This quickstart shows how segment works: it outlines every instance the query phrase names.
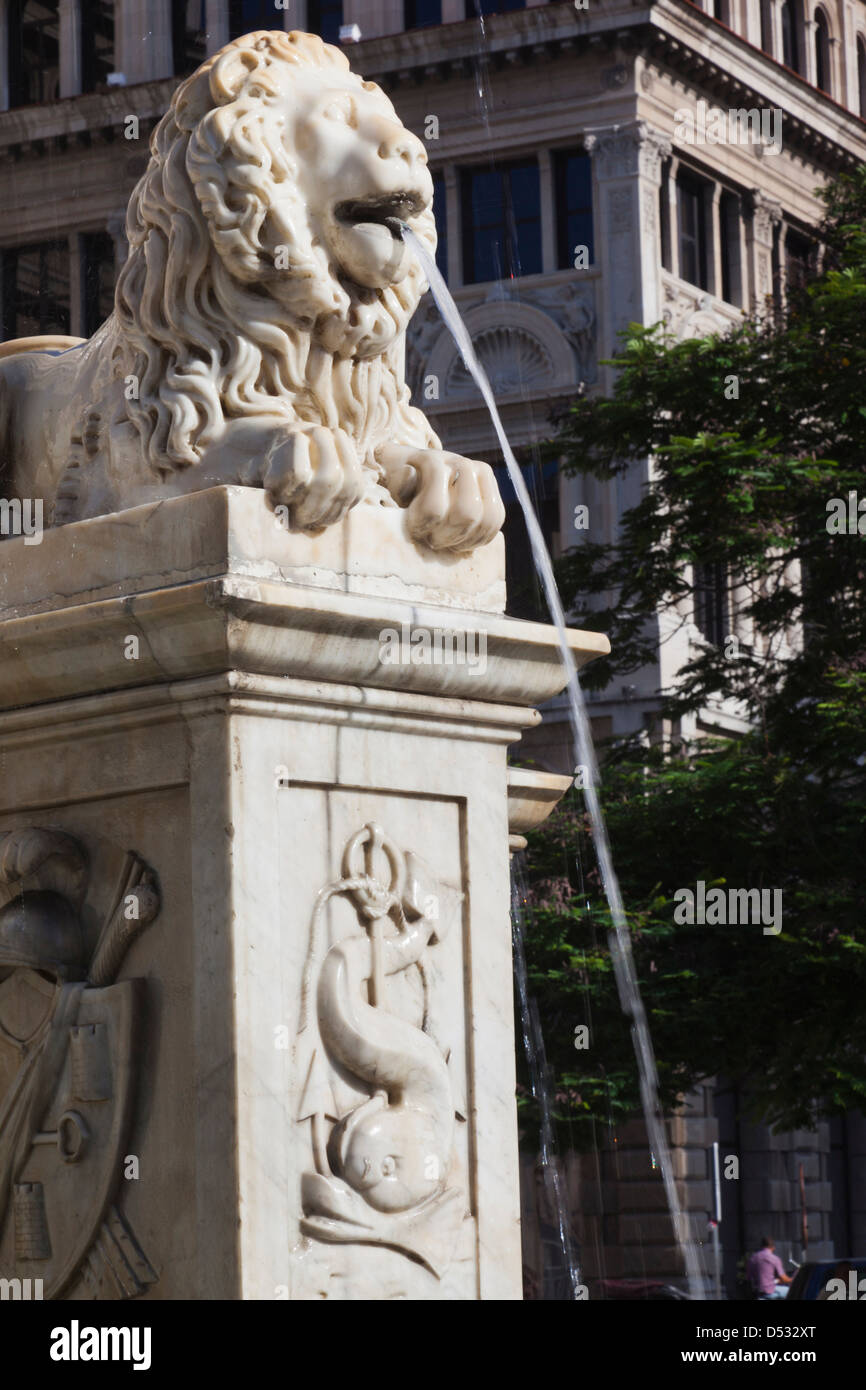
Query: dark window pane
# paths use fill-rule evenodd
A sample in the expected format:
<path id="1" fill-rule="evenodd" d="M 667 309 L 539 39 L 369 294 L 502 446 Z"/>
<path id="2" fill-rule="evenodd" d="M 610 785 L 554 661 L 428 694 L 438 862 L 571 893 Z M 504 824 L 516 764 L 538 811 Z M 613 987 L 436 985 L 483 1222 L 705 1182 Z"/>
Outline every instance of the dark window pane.
<path id="1" fill-rule="evenodd" d="M 866 118 L 866 46 L 861 39 L 857 41 L 857 68 L 858 78 L 859 112 L 861 118 Z"/>
<path id="2" fill-rule="evenodd" d="M 518 10 L 524 8 L 525 0 L 466 0 L 465 18 L 475 18 L 481 15 L 485 16 L 501 12 Z"/>
<path id="3" fill-rule="evenodd" d="M 114 40 L 114 3 L 110 0 L 82 0 L 81 10 L 82 54 L 82 87 L 85 92 L 90 92 L 106 85 L 108 74 L 115 71 Z"/>
<path id="4" fill-rule="evenodd" d="M 92 233 L 84 236 L 84 280 L 85 318 L 84 335 L 90 337 L 112 313 L 114 302 L 115 265 L 115 248 L 113 238 L 106 233 Z"/>
<path id="5" fill-rule="evenodd" d="M 736 195 L 725 192 L 721 197 L 719 207 L 720 244 L 722 268 L 722 297 L 726 302 L 738 306 L 743 304 L 741 263 L 740 256 L 740 225 L 741 217 L 740 200 Z"/>
<path id="6" fill-rule="evenodd" d="M 57 0 L 35 3 L 31 0 L 12 0 L 8 14 L 9 98 L 12 107 L 55 100 L 59 95 L 59 8 Z"/>
<path id="7" fill-rule="evenodd" d="M 206 57 L 205 37 L 206 33 L 206 0 L 172 0 L 172 15 L 173 68 L 175 76 L 185 76 L 194 72 Z"/>
<path id="8" fill-rule="evenodd" d="M 404 7 L 404 28 L 410 29 L 442 24 L 442 5 L 441 0 L 405 0 Z"/>
<path id="9" fill-rule="evenodd" d="M 590 265 L 594 262 L 594 251 L 591 160 L 584 151 L 557 152 L 554 159 L 558 253 L 558 264 L 561 269 L 574 267 L 576 246 L 587 246 Z"/>
<path id="10" fill-rule="evenodd" d="M 723 561 L 695 566 L 695 619 L 698 627 L 707 641 L 720 646 L 729 632 L 728 595 L 728 583 L 727 568 Z"/>
<path id="11" fill-rule="evenodd" d="M 464 258 L 464 280 L 469 283 L 540 272 L 541 266 L 540 190 L 537 162 L 533 160 L 513 164 L 497 170 L 465 170 L 462 179 L 462 203 Z"/>
<path id="12" fill-rule="evenodd" d="M 794 0 L 784 0 L 781 12 L 783 50 L 782 59 L 783 63 L 794 71 L 800 72 L 797 14 L 795 7 Z"/>
<path id="13" fill-rule="evenodd" d="M 434 174 L 433 179 L 433 186 L 434 192 L 433 207 L 436 224 L 437 238 L 436 262 L 441 274 L 447 281 L 448 269 L 447 212 L 446 186 L 444 177 L 440 174 Z"/>
<path id="14" fill-rule="evenodd" d="M 8 338 L 45 334 L 69 334 L 70 327 L 69 251 L 66 240 L 33 246 L 3 250 L 3 337 Z"/>
<path id="15" fill-rule="evenodd" d="M 534 620 L 547 620 L 546 605 L 535 570 L 530 541 L 522 512 L 505 465 L 494 465 L 494 471 L 506 511 L 504 527 L 506 562 L 506 588 L 508 596 L 508 613 L 513 616 Z M 523 478 L 537 514 L 547 546 L 551 548 L 554 535 L 559 529 L 559 503 L 558 466 L 555 460 L 542 464 L 524 450 L 517 453 Z"/>
<path id="16" fill-rule="evenodd" d="M 705 224 L 705 204 L 703 187 L 699 182 L 682 177 L 678 180 L 677 197 L 679 212 L 679 226 L 680 278 L 703 289 L 707 289 L 707 266 Z"/>
<path id="17" fill-rule="evenodd" d="M 339 30 L 343 23 L 343 7 L 342 0 L 308 0 L 307 11 L 307 30 L 317 34 L 326 42 L 334 44 L 339 43 Z"/>
<path id="18" fill-rule="evenodd" d="M 771 0 L 760 0 L 760 45 L 762 50 L 767 53 L 772 53 L 772 19 Z"/>
<path id="19" fill-rule="evenodd" d="M 229 33 L 231 40 L 257 30 L 269 30 L 283 27 L 283 12 L 275 10 L 272 0 L 229 0 Z"/>
<path id="20" fill-rule="evenodd" d="M 815 16 L 815 43 L 816 85 L 823 91 L 829 94 L 831 89 L 830 78 L 830 60 L 829 31 L 827 21 L 822 11 L 818 10 Z"/>
<path id="21" fill-rule="evenodd" d="M 813 260 L 812 243 L 788 229 L 785 241 L 786 281 L 789 292 L 803 288 L 812 274 Z"/>

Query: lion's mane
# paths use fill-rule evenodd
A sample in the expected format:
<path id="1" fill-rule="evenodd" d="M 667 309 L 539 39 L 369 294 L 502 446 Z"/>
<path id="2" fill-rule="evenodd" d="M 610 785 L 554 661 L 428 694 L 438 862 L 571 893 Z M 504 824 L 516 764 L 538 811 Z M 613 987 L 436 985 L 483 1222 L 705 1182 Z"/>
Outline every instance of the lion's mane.
<path id="1" fill-rule="evenodd" d="M 152 467 L 161 475 L 198 463 L 205 446 L 220 433 L 225 419 L 266 414 L 346 429 L 358 442 L 362 456 L 367 437 L 379 435 L 408 410 L 409 394 L 403 379 L 403 333 L 420 296 L 424 275 L 415 264 L 400 285 L 377 291 L 344 286 L 325 246 L 313 242 L 299 190 L 292 208 L 292 188 L 297 189 L 294 153 L 269 135 L 267 112 L 280 97 L 274 66 L 350 70 L 346 55 L 312 35 L 275 31 L 248 34 L 208 60 L 180 86 L 152 137 L 150 163 L 131 196 L 127 216 L 128 258 L 119 275 L 115 299 L 115 336 L 112 354 L 115 376 L 136 376 L 139 394 L 126 405 Z M 279 184 L 283 217 L 287 196 L 295 242 L 288 246 L 291 269 L 277 269 L 260 236 Z M 418 219 L 418 231 L 433 248 L 436 234 L 430 210 Z M 281 279 L 280 300 L 267 291 L 276 277 Z"/>

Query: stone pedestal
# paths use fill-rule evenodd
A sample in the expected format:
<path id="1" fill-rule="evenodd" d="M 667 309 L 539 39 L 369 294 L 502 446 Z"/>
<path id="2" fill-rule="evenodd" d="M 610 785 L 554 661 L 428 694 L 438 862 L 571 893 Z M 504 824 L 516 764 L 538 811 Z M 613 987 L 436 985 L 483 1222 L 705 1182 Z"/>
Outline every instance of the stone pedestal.
<path id="1" fill-rule="evenodd" d="M 204 1299 L 520 1299 L 521 1280 L 509 903 L 507 750 L 564 682 L 553 629 L 502 617 L 502 537 L 467 560 L 435 560 L 405 539 L 401 511 L 360 507 L 316 541 L 280 530 L 258 490 L 223 488 L 49 531 L 38 547 L 13 539 L 0 546 L 0 1078 L 0 1215 L 0 1275 L 44 1280 L 45 1297 Z M 571 634 L 578 665 L 608 648 L 603 637 Z"/>

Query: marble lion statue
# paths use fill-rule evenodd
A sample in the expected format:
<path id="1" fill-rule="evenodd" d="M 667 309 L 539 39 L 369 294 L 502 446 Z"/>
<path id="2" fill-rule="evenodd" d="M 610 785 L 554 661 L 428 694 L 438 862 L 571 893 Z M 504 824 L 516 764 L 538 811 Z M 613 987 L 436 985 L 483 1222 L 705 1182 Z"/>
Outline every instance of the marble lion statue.
<path id="1" fill-rule="evenodd" d="M 405 329 L 426 287 L 422 269 L 401 238 L 404 221 L 433 251 L 432 185 L 423 144 L 403 126 L 383 91 L 351 71 L 344 53 L 308 33 L 253 32 L 222 49 L 180 86 L 151 140 L 150 164 L 132 194 L 127 214 L 128 258 L 119 273 L 113 313 L 90 340 L 27 338 L 0 345 L 0 487 L 6 497 L 39 498 L 55 526 L 222 484 L 260 485 L 294 530 L 319 533 L 359 504 L 404 508 L 410 537 L 433 550 L 467 552 L 493 539 L 505 515 L 490 466 L 443 450 L 423 413 L 411 405 L 404 377 Z"/>

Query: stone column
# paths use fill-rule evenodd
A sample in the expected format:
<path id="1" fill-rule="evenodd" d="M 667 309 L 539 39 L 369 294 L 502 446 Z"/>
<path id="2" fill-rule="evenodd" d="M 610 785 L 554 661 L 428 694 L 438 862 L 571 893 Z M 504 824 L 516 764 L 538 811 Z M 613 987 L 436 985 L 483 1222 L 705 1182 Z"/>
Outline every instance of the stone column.
<path id="1" fill-rule="evenodd" d="M 170 0 L 115 0 L 115 60 L 116 70 L 123 72 L 129 85 L 173 76 L 172 38 Z"/>
<path id="2" fill-rule="evenodd" d="M 448 263 L 447 267 L 449 285 L 452 291 L 462 284 L 462 225 L 461 192 L 456 165 L 449 164 L 444 167 L 443 172 L 446 194 L 446 210 Z"/>
<path id="3" fill-rule="evenodd" d="M 670 233 L 670 252 L 671 274 L 679 278 L 679 237 L 677 183 L 677 178 L 680 162 L 678 156 L 674 155 L 670 161 L 668 176 L 668 222 Z"/>
<path id="4" fill-rule="evenodd" d="M 662 157 L 672 154 L 670 140 L 643 121 L 592 130 L 585 135 L 585 147 L 593 159 L 595 183 L 600 195 L 600 224 L 608 232 L 597 252 L 603 274 L 601 355 L 613 354 L 617 345 L 617 332 L 632 321 L 650 323 L 661 317 L 658 203 Z"/>
<path id="5" fill-rule="evenodd" d="M 771 7 L 772 33 L 772 56 L 779 62 L 783 62 L 782 17 L 782 6 L 783 0 L 770 0 Z"/>
<path id="6" fill-rule="evenodd" d="M 207 54 L 209 56 L 219 51 L 229 41 L 229 25 L 228 0 L 206 0 Z M 302 5 L 305 0 L 299 0 Z"/>
<path id="7" fill-rule="evenodd" d="M 709 215 L 707 220 L 708 244 L 707 251 L 709 279 L 709 292 L 721 300 L 723 283 L 721 245 L 720 204 L 723 189 L 719 183 L 714 182 L 710 185 L 712 190 L 710 198 Z"/>
<path id="8" fill-rule="evenodd" d="M 801 66 L 802 75 L 812 86 L 817 85 L 817 67 L 815 47 L 815 40 L 816 22 L 812 17 L 804 19 L 800 40 L 803 46 L 803 52 Z"/>
<path id="9" fill-rule="evenodd" d="M 82 88 L 81 9 L 80 0 L 60 0 L 59 10 L 60 24 L 59 44 L 60 58 L 60 97 L 64 98 L 80 94 Z"/>
<path id="10" fill-rule="evenodd" d="M 742 0 L 742 15 L 740 33 L 752 44 L 759 49 L 761 45 L 761 0 Z"/>
<path id="11" fill-rule="evenodd" d="M 541 148 L 538 152 L 542 254 L 542 269 L 544 273 L 552 273 L 558 269 L 558 258 L 555 191 L 552 154 L 549 149 Z"/>
<path id="12" fill-rule="evenodd" d="M 403 510 L 359 509 L 315 539 L 283 531 L 258 489 L 219 488 L 47 531 L 36 548 L 10 538 L 0 609 L 0 833 L 16 832 L 0 884 L 1 914 L 19 877 L 53 856 L 78 907 L 79 935 L 50 907 L 87 973 L 75 1033 L 74 985 L 38 1081 L 48 1097 L 41 1129 L 58 1136 L 16 1161 L 16 1216 L 0 1228 L 0 1277 L 44 1277 L 47 1296 L 168 1299 L 515 1300 L 522 1298 L 510 923 L 508 746 L 540 718 L 532 708 L 562 690 L 562 666 L 553 629 L 504 618 L 502 537 L 464 561 L 422 553 L 407 537 Z M 417 662 L 418 632 L 448 634 L 473 661 Z M 16 1249 L 14 1236 L 38 1201 L 47 1238 Z M 608 648 L 597 634 L 571 634 L 578 665 Z M 511 781 L 511 800 L 539 793 Z"/>
<path id="13" fill-rule="evenodd" d="M 782 219 L 782 210 L 779 204 L 765 195 L 760 189 L 751 191 L 751 225 L 747 232 L 748 276 L 751 304 L 757 308 L 765 307 L 768 296 L 772 297 L 773 289 L 772 270 L 773 228 Z"/>

